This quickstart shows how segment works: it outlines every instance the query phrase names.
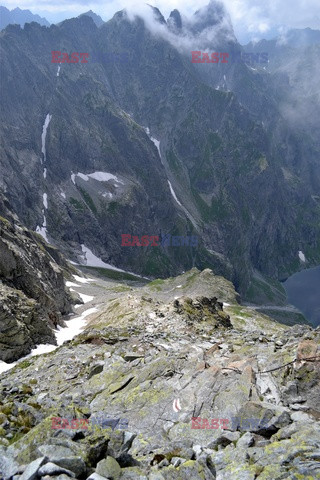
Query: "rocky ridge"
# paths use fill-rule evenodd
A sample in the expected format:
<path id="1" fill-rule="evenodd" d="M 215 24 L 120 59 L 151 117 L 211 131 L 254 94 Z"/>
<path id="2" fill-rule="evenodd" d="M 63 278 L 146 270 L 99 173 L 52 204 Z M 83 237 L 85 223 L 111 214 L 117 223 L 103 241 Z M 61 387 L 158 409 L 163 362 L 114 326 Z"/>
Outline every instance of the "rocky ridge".
<path id="1" fill-rule="evenodd" d="M 15 368 L 2 376 L 0 386 L 0 430 L 1 440 L 0 469 L 4 478 L 28 480 L 39 478 L 50 480 L 86 479 L 161 480 L 177 479 L 260 480 L 303 479 L 307 480 L 320 478 L 320 423 L 319 383 L 320 331 L 304 325 L 291 327 L 280 325 L 255 311 L 237 304 L 237 295 L 231 283 L 207 270 L 201 272 L 194 269 L 178 277 L 154 281 L 142 287 L 134 287 L 113 282 L 105 287 L 107 299 L 89 319 L 86 329 L 81 334 L 52 352 L 17 364 Z M 69 419 L 64 428 L 53 428 L 53 417 Z M 224 419 L 226 428 L 209 428 L 212 419 Z M 84 421 L 87 428 L 79 428 Z"/>

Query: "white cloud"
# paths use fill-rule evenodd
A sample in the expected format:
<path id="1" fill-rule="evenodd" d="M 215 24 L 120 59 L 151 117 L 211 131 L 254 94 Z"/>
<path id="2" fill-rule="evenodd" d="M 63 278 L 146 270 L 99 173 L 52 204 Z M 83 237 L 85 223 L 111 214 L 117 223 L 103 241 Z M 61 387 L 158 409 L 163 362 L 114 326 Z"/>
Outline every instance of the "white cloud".
<path id="1" fill-rule="evenodd" d="M 264 33 L 271 29 L 270 28 L 269 24 L 265 22 L 263 22 L 259 24 L 258 27 L 259 32 Z"/>
<path id="2" fill-rule="evenodd" d="M 274 36 L 280 26 L 287 26 L 291 28 L 303 28 L 308 27 L 320 29 L 319 0 L 292 0 L 288 3 L 280 0 L 237 0 L 223 0 L 230 14 L 236 34 L 240 41 L 249 34 L 250 38 L 257 36 L 262 37 L 267 34 Z M 45 0 L 19 0 L 19 7 L 29 9 L 33 12 L 47 17 L 51 21 L 77 15 L 91 9 L 102 16 L 106 20 L 110 19 L 114 13 L 126 7 L 137 8 L 138 0 L 113 0 L 107 3 L 103 0 L 96 0 L 89 3 L 84 0 L 54 0 L 49 3 Z M 149 3 L 159 8 L 166 19 L 171 11 L 176 8 L 189 17 L 194 11 L 208 4 L 208 0 L 156 0 Z M 17 0 L 6 0 L 1 3 L 9 9 L 17 7 Z M 139 3 L 140 5 L 149 1 Z"/>

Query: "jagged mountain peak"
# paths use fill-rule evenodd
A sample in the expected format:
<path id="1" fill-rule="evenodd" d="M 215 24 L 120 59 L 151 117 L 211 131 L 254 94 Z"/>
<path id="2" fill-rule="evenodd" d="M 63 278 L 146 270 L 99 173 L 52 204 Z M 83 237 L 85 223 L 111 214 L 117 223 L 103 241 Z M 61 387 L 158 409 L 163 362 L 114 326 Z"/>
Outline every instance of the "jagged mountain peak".
<path id="1" fill-rule="evenodd" d="M 188 29 L 194 34 L 200 34 L 208 30 L 213 28 L 216 30 L 217 28 L 221 29 L 222 27 L 225 32 L 230 34 L 235 39 L 232 25 L 230 17 L 224 6 L 222 2 L 214 0 L 211 0 L 208 5 L 205 6 L 196 11 L 189 21 Z"/>
<path id="2" fill-rule="evenodd" d="M 83 13 L 78 16 L 78 18 L 85 16 L 92 18 L 97 27 L 99 27 L 105 23 L 101 17 L 91 10 L 90 10 L 87 12 Z"/>
<path id="3" fill-rule="evenodd" d="M 81 32 L 80 31 L 89 33 L 95 31 L 99 27 L 96 22 L 91 16 L 87 15 L 81 15 L 79 16 L 64 20 L 61 22 L 56 24 L 57 27 L 62 28 L 63 31 L 72 31 L 69 29 L 73 29 L 74 34 Z"/>
<path id="4" fill-rule="evenodd" d="M 137 18 L 143 19 L 145 26 L 152 32 L 156 32 L 180 51 L 195 48 L 201 48 L 205 49 L 220 45 L 224 46 L 229 43 L 237 43 L 234 33 L 230 17 L 222 3 L 215 1 L 211 1 L 208 5 L 198 10 L 190 17 L 181 14 L 179 10 L 175 9 L 172 11 L 166 21 L 159 9 L 149 4 L 144 4 L 142 9 L 134 10 L 131 8 L 127 11 L 129 20 L 132 22 Z M 168 28 L 166 29 L 157 29 L 157 24 Z M 176 36 L 181 37 L 178 42 Z"/>
<path id="5" fill-rule="evenodd" d="M 165 18 L 164 18 L 162 14 L 158 8 L 153 6 L 149 4 L 147 4 L 152 10 L 156 21 L 162 24 L 166 24 Z"/>
<path id="6" fill-rule="evenodd" d="M 167 23 L 170 29 L 175 30 L 181 30 L 182 26 L 182 20 L 180 12 L 176 9 L 174 9 L 170 14 L 169 19 L 168 17 Z"/>

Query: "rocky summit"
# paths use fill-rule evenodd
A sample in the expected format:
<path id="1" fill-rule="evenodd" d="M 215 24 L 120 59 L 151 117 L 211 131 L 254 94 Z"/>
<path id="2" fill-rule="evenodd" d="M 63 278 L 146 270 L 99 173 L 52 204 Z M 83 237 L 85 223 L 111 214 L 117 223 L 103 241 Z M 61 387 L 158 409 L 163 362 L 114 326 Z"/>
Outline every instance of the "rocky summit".
<path id="1" fill-rule="evenodd" d="M 77 310 L 80 315 L 90 307 L 87 325 L 80 334 L 49 353 L 24 359 L 11 370 L 2 374 L 0 385 L 0 467 L 4 479 L 25 480 L 111 479 L 136 480 L 231 480 L 320 479 L 320 330 L 304 325 L 287 326 L 281 325 L 252 309 L 238 305 L 238 296 L 232 284 L 208 269 L 201 271 L 193 269 L 177 277 L 152 281 L 119 281 L 105 277 L 78 277 L 74 287 L 78 293 L 90 294 L 91 300 Z"/>

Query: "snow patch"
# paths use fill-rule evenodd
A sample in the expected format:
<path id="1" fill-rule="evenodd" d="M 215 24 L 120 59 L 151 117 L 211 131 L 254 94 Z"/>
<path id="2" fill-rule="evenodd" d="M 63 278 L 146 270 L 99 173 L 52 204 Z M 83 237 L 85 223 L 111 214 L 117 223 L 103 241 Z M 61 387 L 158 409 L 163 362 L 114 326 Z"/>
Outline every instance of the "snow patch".
<path id="1" fill-rule="evenodd" d="M 100 182 L 106 182 L 110 180 L 112 180 L 118 183 L 123 184 L 125 183 L 117 177 L 117 176 L 107 172 L 103 172 L 99 171 L 100 172 L 94 172 L 90 174 L 84 174 L 80 172 L 76 174 L 71 173 L 71 180 L 75 185 L 75 181 L 76 175 L 85 181 L 89 181 L 90 178 Z"/>
<path id="2" fill-rule="evenodd" d="M 155 145 L 158 151 L 160 158 L 161 160 L 160 145 L 160 141 L 156 139 L 150 135 L 150 129 L 147 127 L 143 127 L 150 139 Z"/>
<path id="3" fill-rule="evenodd" d="M 40 344 L 35 347 L 35 348 L 31 350 L 30 354 L 27 355 L 21 358 L 17 361 L 12 363 L 8 363 L 1 361 L 0 362 L 0 373 L 4 372 L 11 369 L 20 362 L 32 356 L 38 355 L 50 352 L 56 349 L 58 347 L 57 346 L 49 344 Z"/>
<path id="4" fill-rule="evenodd" d="M 45 164 L 46 160 L 46 149 L 45 145 L 46 141 L 47 130 L 52 117 L 53 116 L 48 113 L 45 120 L 41 137 L 42 143 L 42 149 L 41 149 L 43 156 L 43 161 Z"/>
<path id="5" fill-rule="evenodd" d="M 175 200 L 179 205 L 180 206 L 182 207 L 182 205 L 177 198 L 175 193 L 169 180 L 168 181 L 169 187 L 172 195 Z"/>
<path id="6" fill-rule="evenodd" d="M 85 181 L 89 181 L 89 177 L 85 174 L 83 174 L 79 172 L 79 173 L 76 174 L 76 176 L 78 176 L 84 180 Z"/>
<path id="7" fill-rule="evenodd" d="M 83 303 L 87 303 L 93 300 L 95 298 L 92 296 L 88 295 L 78 292 L 76 292 L 80 297 L 82 299 Z"/>
<path id="8" fill-rule="evenodd" d="M 97 267 L 108 268 L 116 271 L 123 272 L 125 272 L 124 271 L 102 261 L 99 257 L 95 256 L 91 250 L 83 244 L 82 243 L 81 247 L 84 254 L 85 261 L 87 266 Z"/>
<path id="9" fill-rule="evenodd" d="M 50 352 L 54 350 L 61 345 L 66 341 L 70 340 L 80 333 L 86 324 L 86 317 L 99 310 L 94 307 L 88 309 L 81 314 L 81 316 L 76 317 L 73 319 L 66 321 L 66 327 L 58 327 L 58 330 L 54 330 L 57 341 L 57 345 L 46 344 L 42 344 L 38 345 L 32 350 L 30 354 L 20 359 L 16 362 L 8 363 L 0 361 L 0 373 L 1 373 L 13 368 L 16 364 L 32 356 L 39 355 Z"/>
<path id="10" fill-rule="evenodd" d="M 61 192 L 60 194 L 65 200 L 66 198 L 66 194 L 63 192 Z"/>
<path id="11" fill-rule="evenodd" d="M 299 251 L 298 254 L 300 261 L 304 263 L 306 262 L 306 258 L 304 253 L 301 251 Z"/>
<path id="12" fill-rule="evenodd" d="M 73 275 L 73 276 L 77 282 L 85 284 L 95 281 L 94 279 L 89 279 L 82 277 L 81 277 L 77 275 Z"/>
<path id="13" fill-rule="evenodd" d="M 46 353 L 48 353 L 56 349 L 57 347 L 57 346 L 49 344 L 39 344 L 33 349 L 29 355 L 30 356 L 40 355 Z"/>
<path id="14" fill-rule="evenodd" d="M 55 75 L 59 76 L 61 67 L 59 64 L 57 72 L 57 74 Z"/>
<path id="15" fill-rule="evenodd" d="M 158 150 L 158 152 L 161 160 L 160 145 L 160 141 L 151 136 L 150 137 L 151 141 L 153 142 Z"/>
<path id="16" fill-rule="evenodd" d="M 47 168 L 44 168 L 43 173 L 43 178 L 46 179 L 47 175 Z"/>
<path id="17" fill-rule="evenodd" d="M 48 204 L 47 195 L 45 192 L 43 195 L 43 204 L 45 209 L 48 209 Z"/>
<path id="18" fill-rule="evenodd" d="M 38 226 L 36 228 L 36 232 L 42 236 L 47 243 L 50 243 L 47 236 L 47 230 L 45 226 L 43 225 L 42 227 Z"/>
<path id="19" fill-rule="evenodd" d="M 59 328 L 55 333 L 58 345 L 58 346 L 62 345 L 65 341 L 70 340 L 80 333 L 86 324 L 86 318 L 93 313 L 98 311 L 98 308 L 92 307 L 83 312 L 80 316 L 70 320 L 66 321 L 66 328 Z"/>
<path id="20" fill-rule="evenodd" d="M 86 325 L 86 317 L 98 311 L 98 308 L 93 307 L 84 311 L 81 315 L 70 320 L 66 321 L 66 327 L 58 327 L 58 329 L 54 331 L 57 341 L 57 346 L 48 344 L 41 344 L 34 348 L 28 356 L 24 357 L 24 359 L 28 357 L 50 352 L 54 350 L 61 345 L 66 341 L 70 340 L 80 333 Z"/>
<path id="21" fill-rule="evenodd" d="M 17 362 L 9 363 L 3 362 L 5 361 L 0 361 L 0 374 L 8 370 L 9 370 L 15 366 Z"/>
<path id="22" fill-rule="evenodd" d="M 116 267 L 110 264 L 108 264 L 102 261 L 99 257 L 95 256 L 91 250 L 89 248 L 82 244 L 81 247 L 84 254 L 85 264 L 85 265 L 95 267 L 107 268 L 116 271 L 130 274 L 136 277 L 144 278 L 148 280 L 150 279 L 147 277 L 143 277 L 139 275 L 132 272 L 123 270 Z M 73 275 L 76 280 L 80 278 Z M 95 280 L 91 280 L 89 281 L 93 281 Z"/>
<path id="23" fill-rule="evenodd" d="M 104 172 L 94 172 L 90 174 L 87 176 L 101 182 L 106 182 L 110 180 L 113 180 L 119 183 L 124 184 L 124 182 L 118 179 L 117 176 L 114 175 L 110 173 Z"/>
<path id="24" fill-rule="evenodd" d="M 66 286 L 69 287 L 81 287 L 81 285 L 79 285 L 73 282 L 67 281 L 66 282 Z"/>
<path id="25" fill-rule="evenodd" d="M 50 243 L 47 236 L 47 228 L 46 216 L 44 215 L 43 219 L 43 223 L 41 227 L 39 226 L 36 227 L 36 232 L 42 236 L 47 243 Z M 41 211 L 44 213 L 44 210 Z M 46 195 L 45 193 L 44 195 Z"/>

